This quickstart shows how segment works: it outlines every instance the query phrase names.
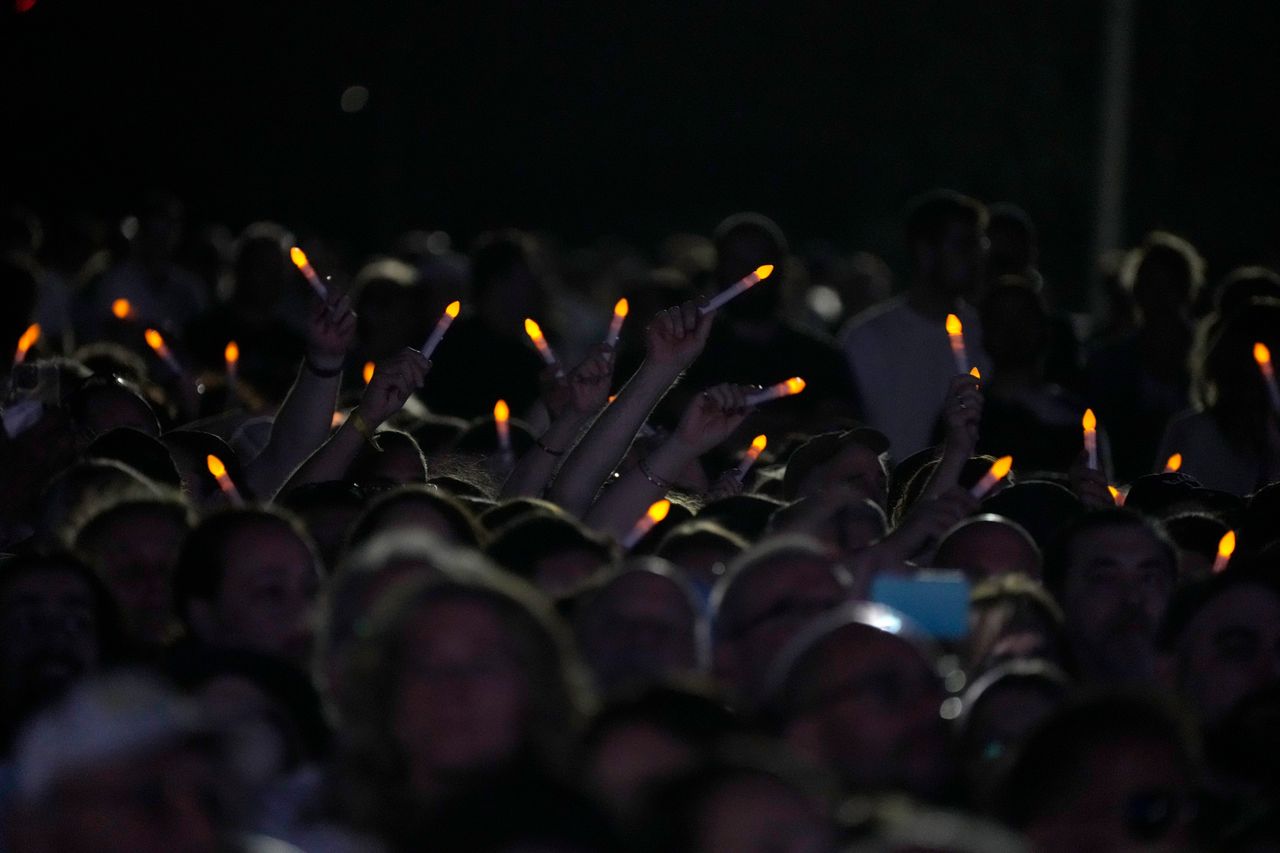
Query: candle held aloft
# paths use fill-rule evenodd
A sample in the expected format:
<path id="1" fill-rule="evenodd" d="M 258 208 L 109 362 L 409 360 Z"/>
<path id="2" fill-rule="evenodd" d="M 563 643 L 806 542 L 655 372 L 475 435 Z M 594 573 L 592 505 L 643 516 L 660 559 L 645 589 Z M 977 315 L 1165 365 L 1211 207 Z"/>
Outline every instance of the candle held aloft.
<path id="1" fill-rule="evenodd" d="M 234 505 L 242 505 L 244 501 L 237 488 L 227 472 L 225 465 L 217 456 L 211 454 L 207 456 L 207 468 L 217 481 L 220 488 L 223 492 Z"/>
<path id="2" fill-rule="evenodd" d="M 704 315 L 718 309 L 756 284 L 770 277 L 776 268 L 771 264 L 765 264 L 758 267 L 747 275 L 716 295 L 704 305 L 699 308 L 699 312 Z"/>
<path id="3" fill-rule="evenodd" d="M 235 341 L 230 341 L 226 346 L 224 350 L 225 372 L 227 383 L 229 389 L 234 395 L 238 379 L 238 363 L 240 356 L 240 351 L 238 345 Z"/>
<path id="4" fill-rule="evenodd" d="M 23 332 L 18 341 L 15 352 L 14 361 L 15 365 L 23 362 L 29 352 L 39 340 L 41 336 L 41 326 L 37 323 L 33 323 Z"/>
<path id="5" fill-rule="evenodd" d="M 1098 470 L 1097 441 L 1097 419 L 1091 408 L 1087 408 L 1082 418 L 1083 440 L 1088 459 L 1088 468 Z"/>
<path id="6" fill-rule="evenodd" d="M 610 325 L 608 334 L 605 341 L 605 345 L 611 348 L 616 348 L 619 341 L 621 328 L 629 312 L 629 303 L 626 297 L 618 300 L 615 305 Z"/>
<path id="7" fill-rule="evenodd" d="M 1264 380 L 1273 412 L 1280 415 L 1280 387 L 1277 382 L 1269 348 L 1261 342 L 1256 342 L 1253 347 L 1253 357 L 1258 366 Z"/>
<path id="8" fill-rule="evenodd" d="M 762 434 L 755 437 L 743 458 L 734 470 L 734 475 L 739 483 L 743 482 L 747 474 L 756 462 L 767 445 L 767 437 Z"/>
<path id="9" fill-rule="evenodd" d="M 1164 473 L 1171 473 L 1179 471 L 1183 463 L 1183 458 L 1181 453 L 1173 453 L 1168 459 L 1164 468 Z"/>
<path id="10" fill-rule="evenodd" d="M 328 292 L 325 286 L 310 263 L 305 253 L 301 248 L 295 246 L 290 249 L 290 259 L 304 276 L 318 297 L 324 302 L 328 302 Z"/>
<path id="11" fill-rule="evenodd" d="M 508 458 L 512 455 L 512 449 L 510 433 L 510 412 L 508 404 L 501 399 L 496 402 L 493 411 L 499 447 L 502 454 Z"/>
<path id="12" fill-rule="evenodd" d="M 530 338 L 542 359 L 547 366 L 556 368 L 556 377 L 563 377 L 564 373 L 554 353 L 547 342 L 538 323 L 527 317 L 524 322 L 526 334 Z"/>
<path id="13" fill-rule="evenodd" d="M 1220 540 L 1216 556 L 1212 568 L 1212 573 L 1216 574 L 1220 573 L 1226 569 L 1233 553 L 1236 547 L 1236 534 L 1234 530 L 1229 530 Z"/>
<path id="14" fill-rule="evenodd" d="M 1005 456 L 997 459 L 988 471 L 970 490 L 972 496 L 977 499 L 981 499 L 1001 480 L 1008 475 L 1012 467 L 1013 460 L 1011 456 Z"/>
<path id="15" fill-rule="evenodd" d="M 182 374 L 182 368 L 165 342 L 163 337 L 157 330 L 149 328 L 145 330 L 144 337 L 148 345 L 163 362 L 176 374 Z"/>
<path id="16" fill-rule="evenodd" d="M 801 393 L 806 386 L 805 380 L 799 377 L 793 377 L 773 386 L 745 395 L 745 403 L 749 406 L 754 406 L 764 402 Z"/>
<path id="17" fill-rule="evenodd" d="M 661 499 L 650 506 L 644 515 L 637 522 L 622 543 L 623 547 L 629 549 L 633 547 L 651 530 L 666 517 L 670 509 L 671 503 L 668 499 Z"/>
<path id="18" fill-rule="evenodd" d="M 455 300 L 448 305 L 421 350 L 423 357 L 429 359 L 442 340 L 453 321 L 460 314 L 460 301 Z"/>
<path id="19" fill-rule="evenodd" d="M 971 372 L 963 335 L 963 325 L 956 314 L 948 314 L 945 321 L 945 325 L 949 340 L 957 373 L 963 374 Z"/>

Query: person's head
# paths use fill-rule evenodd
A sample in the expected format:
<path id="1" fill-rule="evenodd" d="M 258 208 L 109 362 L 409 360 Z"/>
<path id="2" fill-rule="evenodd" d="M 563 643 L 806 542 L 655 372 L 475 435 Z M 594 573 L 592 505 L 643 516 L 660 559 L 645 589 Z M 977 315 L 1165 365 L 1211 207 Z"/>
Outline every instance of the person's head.
<path id="1" fill-rule="evenodd" d="M 885 461 L 889 443 L 884 435 L 873 429 L 860 428 L 841 432 L 830 432 L 813 437 L 797 448 L 788 459 L 783 485 L 783 494 L 789 500 L 819 495 L 838 490 L 851 490 L 860 497 L 873 501 L 884 508 L 888 498 L 888 476 Z"/>
<path id="2" fill-rule="evenodd" d="M 1058 483 L 1040 480 L 1018 482 L 998 490 L 982 501 L 982 511 L 1004 517 L 1017 524 L 1029 533 L 1044 554 L 1054 543 L 1061 529 L 1084 515 L 1086 510 L 1079 498 L 1069 489 Z"/>
<path id="3" fill-rule="evenodd" d="M 1166 518 L 1162 521 L 1166 531 L 1178 549 L 1179 567 L 1179 580 L 1183 582 L 1202 579 L 1210 575 L 1220 541 L 1230 528 L 1221 519 L 1203 512 L 1185 512 Z"/>
<path id="4" fill-rule="evenodd" d="M 1169 681 L 1194 709 L 1205 726 L 1213 730 L 1248 696 L 1280 685 L 1280 586 L 1269 572 L 1232 565 L 1226 572 L 1186 585 L 1175 594 L 1161 633 L 1161 644 L 1169 659 Z"/>
<path id="5" fill-rule="evenodd" d="M 646 793 L 663 780 L 690 769 L 722 739 L 739 732 L 741 725 L 731 710 L 718 698 L 705 690 L 668 684 L 657 684 L 610 700 L 592 719 L 582 741 L 579 763 L 587 783 L 618 816 L 636 818 Z"/>
<path id="6" fill-rule="evenodd" d="M 203 520 L 186 539 L 174 573 L 175 605 L 190 634 L 202 645 L 254 651 L 306 666 L 312 646 L 312 608 L 320 583 L 319 559 L 298 522 L 274 510 L 246 507 L 219 512 Z"/>
<path id="7" fill-rule="evenodd" d="M 406 347 L 420 346 L 430 331 L 431 316 L 428 312 L 428 294 L 417 269 L 400 260 L 381 258 L 365 265 L 354 277 L 351 296 L 358 320 L 358 337 L 363 358 L 377 360 L 394 355 Z"/>
<path id="8" fill-rule="evenodd" d="M 1022 574 L 1001 574 L 978 583 L 972 588 L 970 606 L 970 629 L 964 645 L 965 667 L 972 675 L 1007 661 L 1032 658 L 1061 662 L 1063 657 L 1062 638 L 1063 615 L 1060 608 L 1050 594 L 1037 582 Z"/>
<path id="9" fill-rule="evenodd" d="M 863 550 L 884 537 L 887 531 L 885 511 L 873 500 L 861 497 L 856 490 L 840 489 L 836 491 L 802 498 L 777 511 L 770 520 L 771 532 L 796 533 L 812 537 L 834 555 L 848 556 Z"/>
<path id="10" fill-rule="evenodd" d="M 1160 702 L 1142 695 L 1103 694 L 1083 698 L 1049 716 L 1026 740 L 1004 782 L 1001 809 L 1006 821 L 1026 834 L 1035 849 L 1047 853 L 1074 853 L 1081 850 L 1180 851 L 1192 849 L 1189 826 L 1193 815 L 1192 797 L 1198 771 L 1198 748 L 1184 720 Z"/>
<path id="11" fill-rule="evenodd" d="M 675 567 L 656 557 L 631 560 L 624 568 L 584 594 L 583 600 L 574 607 L 574 624 L 578 645 L 601 693 L 611 693 L 620 688 L 666 678 L 686 676 L 705 671 L 707 660 L 707 631 L 695 593 Z"/>
<path id="12" fill-rule="evenodd" d="M 1228 413 L 1239 412 L 1242 419 L 1247 419 L 1252 430 L 1256 430 L 1268 405 L 1267 390 L 1253 356 L 1255 343 L 1262 343 L 1270 349 L 1274 364 L 1280 355 L 1280 300 L 1267 298 L 1252 300 L 1227 316 L 1205 342 L 1203 350 L 1192 358 L 1196 365 L 1197 394 L 1201 402 L 1216 412 Z"/>
<path id="13" fill-rule="evenodd" d="M 276 501 L 301 521 L 317 551 L 327 575 L 332 573 L 347 542 L 348 534 L 357 519 L 364 511 L 368 494 L 357 483 L 346 480 L 339 480 L 307 484 L 277 496 Z"/>
<path id="14" fill-rule="evenodd" d="M 89 682 L 74 690 L 65 701 L 35 719 L 22 736 L 15 754 L 16 793 L 9 841 L 15 850 L 46 851 L 96 850 L 105 853 L 164 853 L 178 850 L 201 853 L 225 850 L 231 835 L 221 796 L 227 779 L 217 777 L 217 757 L 210 740 L 211 730 L 196 707 L 145 675 L 118 672 Z"/>
<path id="15" fill-rule="evenodd" d="M 850 788 L 864 792 L 899 790 L 928 799 L 937 798 L 949 784 L 951 772 L 946 725 L 940 711 L 946 694 L 935 668 L 931 646 L 897 612 L 878 604 L 849 603 L 815 619 L 787 644 L 773 663 L 767 690 L 766 714 L 771 725 L 794 751 L 837 772 Z"/>
<path id="16" fill-rule="evenodd" d="M 533 237 L 513 229 L 484 233 L 476 241 L 471 252 L 471 285 L 479 315 L 492 329 L 514 334 L 518 332 L 523 318 L 545 316 L 547 293 Z"/>
<path id="17" fill-rule="evenodd" d="M 84 451 L 85 458 L 107 459 L 122 462 L 157 484 L 176 490 L 181 488 L 181 479 L 168 449 L 157 438 L 130 427 L 118 427 L 97 436 Z"/>
<path id="18" fill-rule="evenodd" d="M 611 541 L 567 516 L 528 516 L 511 523 L 495 533 L 485 550 L 489 557 L 509 571 L 529 581 L 549 595 L 556 596 L 568 593 L 600 571 L 613 565 L 617 558 L 616 548 Z"/>
<path id="19" fill-rule="evenodd" d="M 31 555 L 10 558 L 0 563 L 0 735 L 5 740 L 0 748 L 6 748 L 15 724 L 63 695 L 79 679 L 113 661 L 123 651 L 117 611 L 106 588 L 89 567 L 66 553 L 45 556 Z"/>
<path id="20" fill-rule="evenodd" d="M 366 444 L 348 469 L 347 478 L 363 486 L 423 485 L 427 479 L 427 463 L 415 439 L 409 434 L 398 430 L 383 428 L 378 431 L 375 438 L 376 446 Z"/>
<path id="21" fill-rule="evenodd" d="M 1030 658 L 1006 661 L 988 670 L 970 684 L 962 696 L 962 715 L 956 720 L 959 747 L 958 751 L 970 804 L 987 813 L 994 807 L 998 784 L 1021 744 L 1032 730 L 1070 695 L 1072 685 L 1067 675 L 1055 665 L 1040 659 Z"/>
<path id="22" fill-rule="evenodd" d="M 562 768 L 588 699 L 567 633 L 546 599 L 527 584 L 499 570 L 475 552 L 454 551 L 441 556 L 438 576 L 410 578 L 390 588 L 348 654 L 340 714 L 345 739 L 347 775 L 353 786 L 349 807 L 357 824 L 381 817 L 407 802 L 431 802 L 462 785 L 521 767 Z"/>
<path id="23" fill-rule="evenodd" d="M 1246 306 L 1254 299 L 1261 298 L 1280 299 L 1280 274 L 1269 268 L 1257 266 L 1247 266 L 1234 269 L 1214 288 L 1213 295 L 1214 308 L 1220 316 L 1225 317 Z"/>
<path id="24" fill-rule="evenodd" d="M 154 190 L 145 194 L 138 209 L 136 234 L 133 239 L 133 249 L 142 263 L 159 267 L 171 261 L 182 239 L 185 214 L 182 202 L 171 192 Z"/>
<path id="25" fill-rule="evenodd" d="M 729 562 L 750 546 L 746 540 L 714 522 L 697 519 L 679 524 L 665 534 L 653 553 L 679 568 L 695 590 L 701 603 L 705 605 L 718 578 L 723 575 Z"/>
<path id="26" fill-rule="evenodd" d="M 1123 283 L 1131 292 L 1145 322 L 1167 317 L 1185 317 L 1204 279 L 1204 260 L 1188 241 L 1169 232 L 1153 231 L 1147 235 L 1142 244 L 1131 251 L 1125 260 L 1121 273 Z"/>
<path id="27" fill-rule="evenodd" d="M 990 513 L 965 518 L 941 536 L 932 565 L 943 568 L 961 569 L 974 583 L 1002 574 L 1019 573 L 1036 580 L 1040 577 L 1042 561 L 1041 551 L 1028 533 L 1012 520 Z"/>
<path id="28" fill-rule="evenodd" d="M 1116 508 L 1092 512 L 1063 530 L 1055 547 L 1046 552 L 1045 584 L 1063 606 L 1065 638 L 1079 675 L 1088 682 L 1141 682 L 1153 678 L 1155 663 L 1155 636 L 1172 593 L 1177 571 L 1176 551 L 1157 524 L 1134 512 Z"/>
<path id="29" fill-rule="evenodd" d="M 126 427 L 134 429 L 154 438 L 160 436 L 160 426 L 155 412 L 139 392 L 120 379 L 113 376 L 94 376 L 85 381 L 68 399 L 67 407 L 74 424 L 82 446 L 87 446 L 94 438 L 116 428 Z"/>
<path id="30" fill-rule="evenodd" d="M 395 530 L 426 531 L 455 544 L 479 548 L 485 540 L 485 536 L 472 515 L 457 499 L 441 489 L 429 485 L 398 487 L 374 499 L 352 528 L 349 537 L 349 548 L 353 548 L 380 533 Z"/>
<path id="31" fill-rule="evenodd" d="M 255 312 L 267 312 L 272 311 L 283 295 L 286 283 L 290 281 L 290 265 L 288 253 L 294 242 L 293 234 L 274 222 L 257 222 L 246 227 L 237 241 L 233 263 L 233 303 L 242 308 Z"/>
<path id="32" fill-rule="evenodd" d="M 714 668 L 718 678 L 748 706 L 761 698 L 770 665 L 779 651 L 809 620 L 846 600 L 851 582 L 846 572 L 817 544 L 803 537 L 781 536 L 739 555 L 718 582 L 712 595 Z"/>
<path id="33" fill-rule="evenodd" d="M 990 206 L 986 230 L 989 246 L 987 261 L 987 275 L 994 280 L 1005 275 L 1026 275 L 1033 272 L 1038 264 L 1038 235 L 1034 224 L 1025 210 L 1011 203 L 998 203 Z"/>
<path id="34" fill-rule="evenodd" d="M 213 433 L 190 429 L 178 429 L 165 432 L 160 440 L 168 450 L 181 478 L 183 492 L 195 506 L 206 507 L 224 504 L 227 500 L 218 483 L 208 469 L 208 456 L 213 455 L 223 462 L 232 481 L 247 499 L 249 495 L 247 474 L 240 462 L 239 455 L 226 441 Z"/>
<path id="35" fill-rule="evenodd" d="M 950 297 L 970 297 L 976 294 L 985 272 L 987 210 L 981 203 L 971 198 L 949 190 L 936 190 L 914 200 L 909 207 L 906 223 L 906 241 L 918 284 L 942 295 Z"/>
<path id="36" fill-rule="evenodd" d="M 146 499 L 162 497 L 163 492 L 159 487 L 125 464 L 109 460 L 87 460 L 77 463 L 62 471 L 49 482 L 40 498 L 36 532 L 37 541 L 48 547 L 71 547 L 74 533 L 102 506 L 121 500 L 136 498 Z"/>
<path id="37" fill-rule="evenodd" d="M 731 302 L 725 309 L 732 316 L 758 320 L 769 319 L 775 315 L 781 300 L 788 249 L 787 242 L 780 228 L 769 218 L 759 213 L 741 212 L 732 215 L 719 223 L 714 232 L 717 262 L 713 277 L 713 283 L 717 290 L 729 286 L 763 265 L 773 265 L 775 270 L 765 286 L 754 287 Z"/>
<path id="38" fill-rule="evenodd" d="M 982 343 L 997 371 L 1038 368 L 1046 356 L 1050 343 L 1049 317 L 1042 297 L 1025 277 L 1018 276 L 1002 276 L 986 294 L 981 303 Z"/>
<path id="39" fill-rule="evenodd" d="M 122 615 L 126 630 L 134 641 L 145 645 L 162 646 L 174 637 L 178 626 L 174 611 L 172 581 L 174 569 L 183 541 L 192 526 L 190 509 L 176 498 L 129 499 L 108 505 L 89 519 L 76 533 L 74 548 L 95 570 L 109 589 Z"/>

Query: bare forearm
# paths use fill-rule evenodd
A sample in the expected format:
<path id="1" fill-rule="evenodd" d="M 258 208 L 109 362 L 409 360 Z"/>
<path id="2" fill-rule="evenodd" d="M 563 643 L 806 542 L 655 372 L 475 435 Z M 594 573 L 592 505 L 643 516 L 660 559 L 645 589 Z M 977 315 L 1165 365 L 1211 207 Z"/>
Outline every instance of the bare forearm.
<path id="1" fill-rule="evenodd" d="M 605 489 L 585 517 L 585 523 L 596 529 L 622 539 L 651 504 L 663 497 L 688 464 L 697 458 L 697 451 L 684 446 L 678 439 L 673 438 L 659 447 L 634 468 L 625 473 L 617 482 Z"/>
<path id="2" fill-rule="evenodd" d="M 540 444 L 528 450 L 519 460 L 505 482 L 500 494 L 501 499 L 529 496 L 536 497 L 543 494 L 561 462 L 572 448 L 589 417 L 574 414 L 554 420 L 539 440 Z"/>
<path id="3" fill-rule="evenodd" d="M 358 412 L 353 412 L 338 430 L 319 446 L 296 470 L 280 490 L 282 494 L 304 485 L 342 479 L 362 449 L 366 439 L 357 425 Z"/>
<path id="4" fill-rule="evenodd" d="M 256 494 L 274 493 L 296 468 L 329 437 L 341 379 L 340 374 L 331 377 L 315 374 L 304 364 L 276 416 L 267 445 L 248 465 L 248 477 Z"/>

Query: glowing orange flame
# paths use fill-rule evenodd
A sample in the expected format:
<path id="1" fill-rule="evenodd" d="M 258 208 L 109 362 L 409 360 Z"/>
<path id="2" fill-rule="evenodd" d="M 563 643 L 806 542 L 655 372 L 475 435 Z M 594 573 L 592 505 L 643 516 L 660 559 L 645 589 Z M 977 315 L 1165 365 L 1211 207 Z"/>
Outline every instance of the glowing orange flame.
<path id="1" fill-rule="evenodd" d="M 295 246 L 290 249 L 290 259 L 299 270 L 303 270 L 309 266 L 309 261 L 305 253 L 301 248 Z"/>
<path id="2" fill-rule="evenodd" d="M 614 316 L 620 318 L 625 318 L 629 312 L 629 302 L 625 297 L 617 301 L 614 308 Z"/>
<path id="3" fill-rule="evenodd" d="M 227 471 L 225 465 L 217 456 L 211 454 L 207 456 L 207 464 L 209 472 L 216 478 L 221 479 L 227 475 Z"/>
<path id="4" fill-rule="evenodd" d="M 1182 453 L 1173 453 L 1168 459 L 1166 463 L 1165 470 L 1167 472 L 1177 472 L 1181 468 L 1183 461 Z"/>
<path id="5" fill-rule="evenodd" d="M 774 271 L 775 267 L 771 264 L 766 264 L 756 267 L 755 274 L 759 280 L 764 280 L 770 277 Z"/>
<path id="6" fill-rule="evenodd" d="M 1012 467 L 1013 460 L 1012 456 L 1004 456 L 997 459 L 992 466 L 989 473 L 998 480 L 1003 478 L 1008 475 Z"/>
<path id="7" fill-rule="evenodd" d="M 978 367 L 974 366 L 969 371 L 970 375 L 979 380 L 982 378 Z"/>
<path id="8" fill-rule="evenodd" d="M 148 346 L 158 353 L 165 348 L 165 343 L 161 334 L 154 329 L 145 329 L 144 337 Z"/>
<path id="9" fill-rule="evenodd" d="M 132 315 L 133 311 L 131 304 L 128 299 L 120 298 L 116 298 L 112 303 L 111 309 L 114 316 L 121 320 L 127 319 Z"/>
<path id="10" fill-rule="evenodd" d="M 1085 431 L 1096 431 L 1097 423 L 1096 417 L 1091 408 L 1087 408 L 1082 419 L 1082 426 Z"/>
<path id="11" fill-rule="evenodd" d="M 1121 495 L 1119 489 L 1113 485 L 1108 484 L 1107 488 L 1113 500 L 1119 505 Z"/>
<path id="12" fill-rule="evenodd" d="M 452 319 L 456 318 L 460 312 L 460 301 L 455 300 L 448 305 L 445 310 L 445 314 Z"/>
<path id="13" fill-rule="evenodd" d="M 17 346 L 17 351 L 20 357 L 25 355 L 38 341 L 41 335 L 41 326 L 37 323 L 33 323 L 25 330 L 19 339 Z"/>
<path id="14" fill-rule="evenodd" d="M 1229 559 L 1232 555 L 1236 547 L 1236 534 L 1234 530 L 1230 530 L 1224 534 L 1220 540 L 1217 553 L 1219 559 L 1224 561 Z"/>
<path id="15" fill-rule="evenodd" d="M 499 399 L 494 407 L 493 413 L 496 422 L 501 423 L 505 423 L 509 421 L 510 415 L 509 407 L 505 400 Z"/>
<path id="16" fill-rule="evenodd" d="M 793 395 L 801 393 L 806 386 L 805 380 L 799 377 L 793 377 L 785 381 L 786 388 L 789 395 Z"/>
<path id="17" fill-rule="evenodd" d="M 375 364 L 373 361 L 369 361 L 362 367 L 362 375 L 364 383 L 368 385 L 373 377 L 375 370 Z"/>
<path id="18" fill-rule="evenodd" d="M 767 439 L 765 435 L 761 434 L 754 438 L 751 444 L 751 448 L 757 455 L 765 449 L 767 445 Z"/>
<path id="19" fill-rule="evenodd" d="M 524 327 L 527 334 L 536 345 L 544 341 L 544 337 L 539 325 L 532 319 L 526 318 L 524 322 Z"/>
<path id="20" fill-rule="evenodd" d="M 949 335 L 955 336 L 962 335 L 963 330 L 962 323 L 956 314 L 948 314 L 945 323 L 946 330 Z"/>
<path id="21" fill-rule="evenodd" d="M 1259 366 L 1270 365 L 1271 361 L 1271 357 L 1269 349 L 1265 344 L 1258 342 L 1253 345 L 1253 357 Z"/>
<path id="22" fill-rule="evenodd" d="M 663 499 L 652 504 L 648 509 L 646 513 L 647 518 L 655 525 L 665 519 L 671 507 L 671 500 Z"/>
<path id="23" fill-rule="evenodd" d="M 240 350 L 236 341 L 231 341 L 226 346 L 224 352 L 225 361 L 229 364 L 234 366 L 238 361 L 240 357 Z"/>

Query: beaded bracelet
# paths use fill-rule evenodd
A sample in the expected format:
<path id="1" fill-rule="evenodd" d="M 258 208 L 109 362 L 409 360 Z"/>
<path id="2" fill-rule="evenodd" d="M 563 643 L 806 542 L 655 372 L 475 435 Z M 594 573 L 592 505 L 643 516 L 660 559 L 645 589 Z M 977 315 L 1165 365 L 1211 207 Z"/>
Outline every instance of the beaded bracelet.
<path id="1" fill-rule="evenodd" d="M 539 438 L 535 438 L 534 440 L 537 447 L 546 453 L 552 456 L 557 457 L 563 456 L 565 452 L 563 449 L 558 451 L 553 449 L 547 445 Z"/>
<path id="2" fill-rule="evenodd" d="M 647 463 L 647 459 L 643 458 L 638 462 L 638 467 L 643 476 L 654 485 L 663 490 L 664 493 L 672 488 L 672 484 L 654 473 L 649 467 Z"/>

